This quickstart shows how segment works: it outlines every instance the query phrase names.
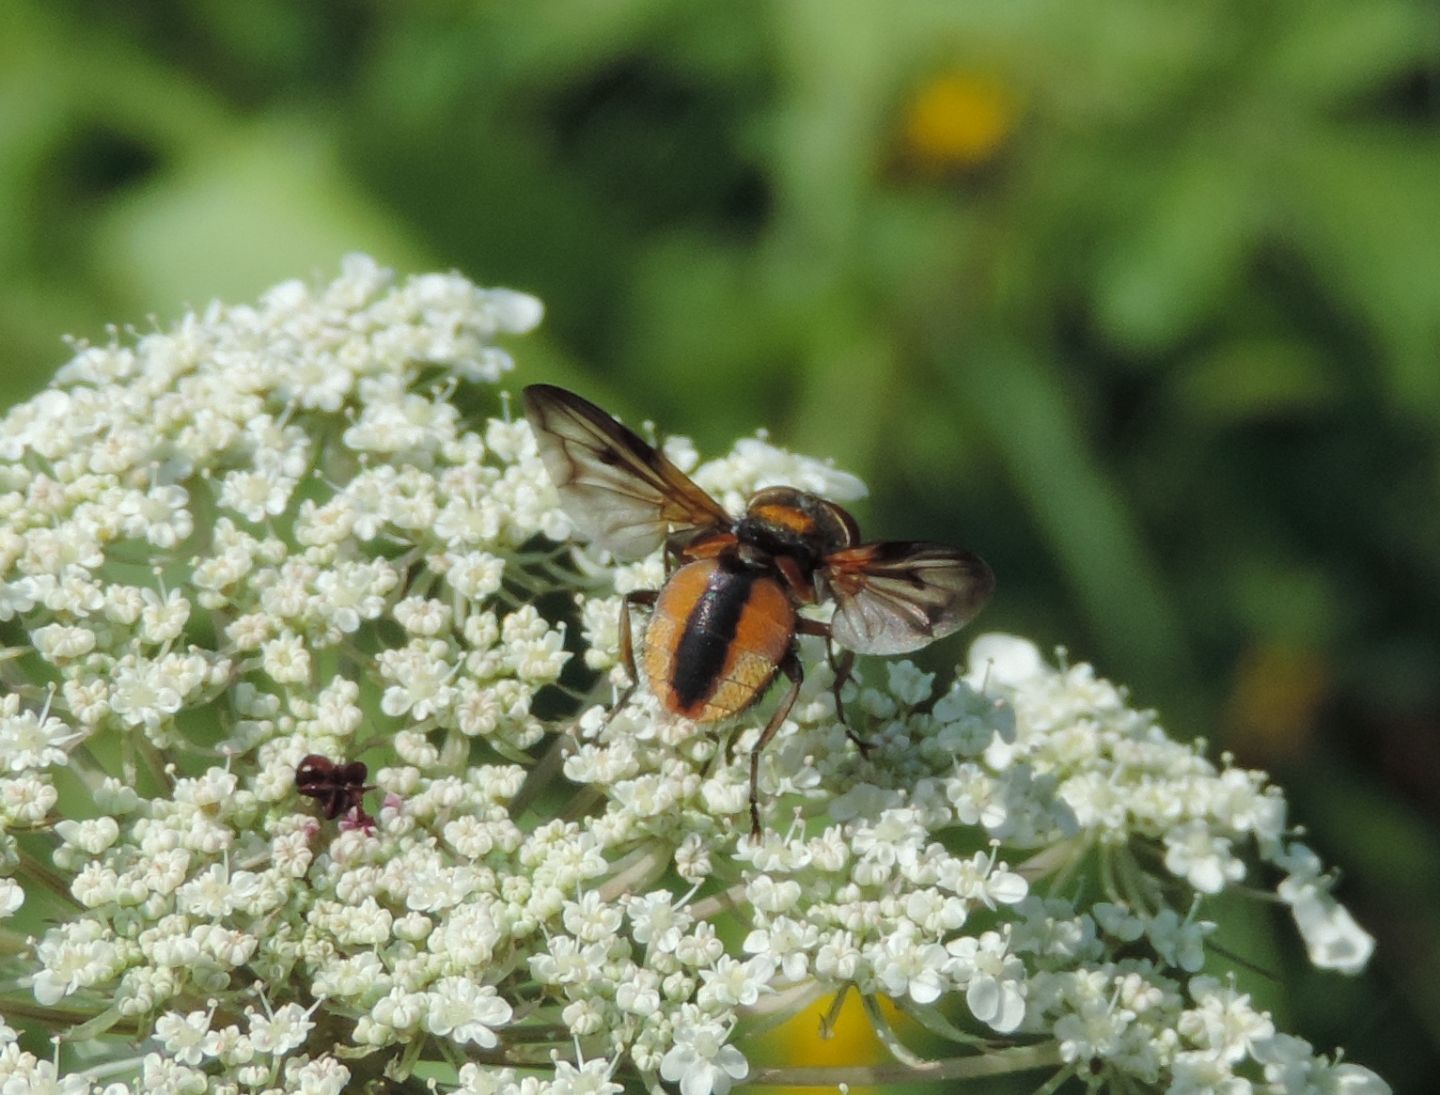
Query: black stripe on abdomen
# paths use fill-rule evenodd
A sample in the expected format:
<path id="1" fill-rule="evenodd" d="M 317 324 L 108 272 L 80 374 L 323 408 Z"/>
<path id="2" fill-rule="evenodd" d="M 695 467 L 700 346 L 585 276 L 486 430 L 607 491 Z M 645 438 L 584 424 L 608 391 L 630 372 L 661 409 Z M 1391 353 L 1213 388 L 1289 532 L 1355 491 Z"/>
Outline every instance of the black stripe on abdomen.
<path id="1" fill-rule="evenodd" d="M 723 670 L 742 615 L 750 597 L 755 575 L 742 570 L 728 570 L 721 564 L 709 576 L 706 587 L 687 618 L 674 658 L 671 686 L 681 707 L 689 708 L 712 693 Z"/>

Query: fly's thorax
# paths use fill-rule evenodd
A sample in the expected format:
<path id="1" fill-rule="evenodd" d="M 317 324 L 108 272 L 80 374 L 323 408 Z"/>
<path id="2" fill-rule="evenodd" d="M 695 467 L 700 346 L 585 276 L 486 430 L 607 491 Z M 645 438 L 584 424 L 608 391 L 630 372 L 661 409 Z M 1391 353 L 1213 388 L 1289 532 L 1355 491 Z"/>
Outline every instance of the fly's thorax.
<path id="1" fill-rule="evenodd" d="M 670 536 L 669 551 L 676 557 L 689 561 L 718 557 L 724 555 L 734 556 L 737 540 L 733 529 L 727 525 L 695 530 L 687 530 L 681 534 Z"/>
<path id="2" fill-rule="evenodd" d="M 758 554 L 792 557 L 807 572 L 813 569 L 825 555 L 859 543 L 859 530 L 852 516 L 840 506 L 816 495 L 786 487 L 770 487 L 757 492 L 749 501 L 745 515 L 737 522 L 734 532 L 746 561 L 752 565 L 759 564 Z"/>

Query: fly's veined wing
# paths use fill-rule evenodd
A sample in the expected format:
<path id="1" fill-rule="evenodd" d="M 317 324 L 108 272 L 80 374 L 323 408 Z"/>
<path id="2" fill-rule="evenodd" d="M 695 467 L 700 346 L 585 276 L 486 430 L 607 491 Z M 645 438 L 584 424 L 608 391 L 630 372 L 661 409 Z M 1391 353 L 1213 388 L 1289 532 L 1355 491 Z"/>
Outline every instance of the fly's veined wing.
<path id="1" fill-rule="evenodd" d="M 523 408 L 536 436 L 541 458 L 560 495 L 565 512 L 582 535 L 622 559 L 638 559 L 658 548 L 672 531 L 730 524 L 730 517 L 717 502 L 697 486 L 664 455 L 600 408 L 567 390 L 548 385 L 530 385 L 522 393 Z"/>
<path id="2" fill-rule="evenodd" d="M 859 653 L 889 655 L 911 652 L 959 629 L 983 608 L 994 589 L 994 574 L 980 556 L 945 545 L 919 542 L 874 542 L 839 551 L 825 557 L 822 578 L 837 605 L 830 627 L 834 642 Z"/>

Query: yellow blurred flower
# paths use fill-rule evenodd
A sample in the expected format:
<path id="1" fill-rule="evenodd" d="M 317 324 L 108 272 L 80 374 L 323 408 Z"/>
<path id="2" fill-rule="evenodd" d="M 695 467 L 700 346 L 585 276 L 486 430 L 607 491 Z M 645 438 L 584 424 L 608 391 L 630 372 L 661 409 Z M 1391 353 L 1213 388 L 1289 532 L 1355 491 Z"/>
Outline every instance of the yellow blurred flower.
<path id="1" fill-rule="evenodd" d="M 1227 712 L 1226 727 L 1231 746 L 1245 756 L 1267 764 L 1300 762 L 1311 748 L 1319 712 L 1330 691 L 1331 671 L 1322 653 L 1291 644 L 1271 642 L 1252 647 L 1238 664 Z"/>
<path id="2" fill-rule="evenodd" d="M 873 1029 L 858 992 L 848 991 L 837 1013 L 830 1017 L 832 1025 L 827 1035 L 821 1030 L 836 1001 L 833 995 L 823 997 L 771 1030 L 746 1041 L 746 1052 L 753 1062 L 796 1067 L 851 1066 L 871 1065 L 890 1061 L 890 1055 Z M 903 1026 L 909 1021 L 882 995 L 876 999 L 890 1022 Z M 790 1095 L 833 1095 L 834 1087 L 789 1088 Z M 855 1087 L 855 1091 L 874 1090 Z"/>
<path id="3" fill-rule="evenodd" d="M 1014 127 L 1018 112 L 1018 104 L 1012 91 L 995 77 L 971 71 L 955 70 L 936 77 L 919 89 L 905 105 L 902 126 L 902 141 L 908 159 L 933 171 L 974 168 L 991 160 Z"/>

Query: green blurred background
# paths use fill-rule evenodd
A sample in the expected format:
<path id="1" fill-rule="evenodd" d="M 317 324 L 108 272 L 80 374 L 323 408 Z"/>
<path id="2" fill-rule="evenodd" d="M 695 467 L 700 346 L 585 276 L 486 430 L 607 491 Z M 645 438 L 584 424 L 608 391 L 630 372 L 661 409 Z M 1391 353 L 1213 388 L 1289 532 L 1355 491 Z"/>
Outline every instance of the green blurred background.
<path id="1" fill-rule="evenodd" d="M 590 0 L 453 3 L 9 0 L 0 56 L 0 403 L 33 394 L 66 355 L 61 332 L 103 339 L 107 322 L 167 322 L 216 295 L 241 302 L 283 277 L 334 274 L 341 253 L 362 249 L 405 271 L 455 267 L 480 281 L 538 292 L 549 316 L 521 377 L 571 384 L 622 416 L 693 436 L 710 454 L 763 424 L 781 444 L 835 459 L 871 483 L 861 522 L 875 535 L 948 539 L 980 550 L 999 572 L 999 592 L 982 623 L 1064 646 L 1160 709 L 1177 736 L 1201 736 L 1283 781 L 1317 848 L 1346 871 L 1340 894 L 1381 942 L 1371 973 L 1354 981 L 1307 972 L 1293 932 L 1268 909 L 1246 906 L 1230 945 L 1272 973 L 1245 983 L 1320 1050 L 1339 1043 L 1402 1090 L 1431 1091 L 1440 1058 L 1440 274 L 1440 8 L 1423 2 L 1008 0 L 930 2 Z M 938 666 L 964 650 L 955 639 L 930 654 Z"/>

